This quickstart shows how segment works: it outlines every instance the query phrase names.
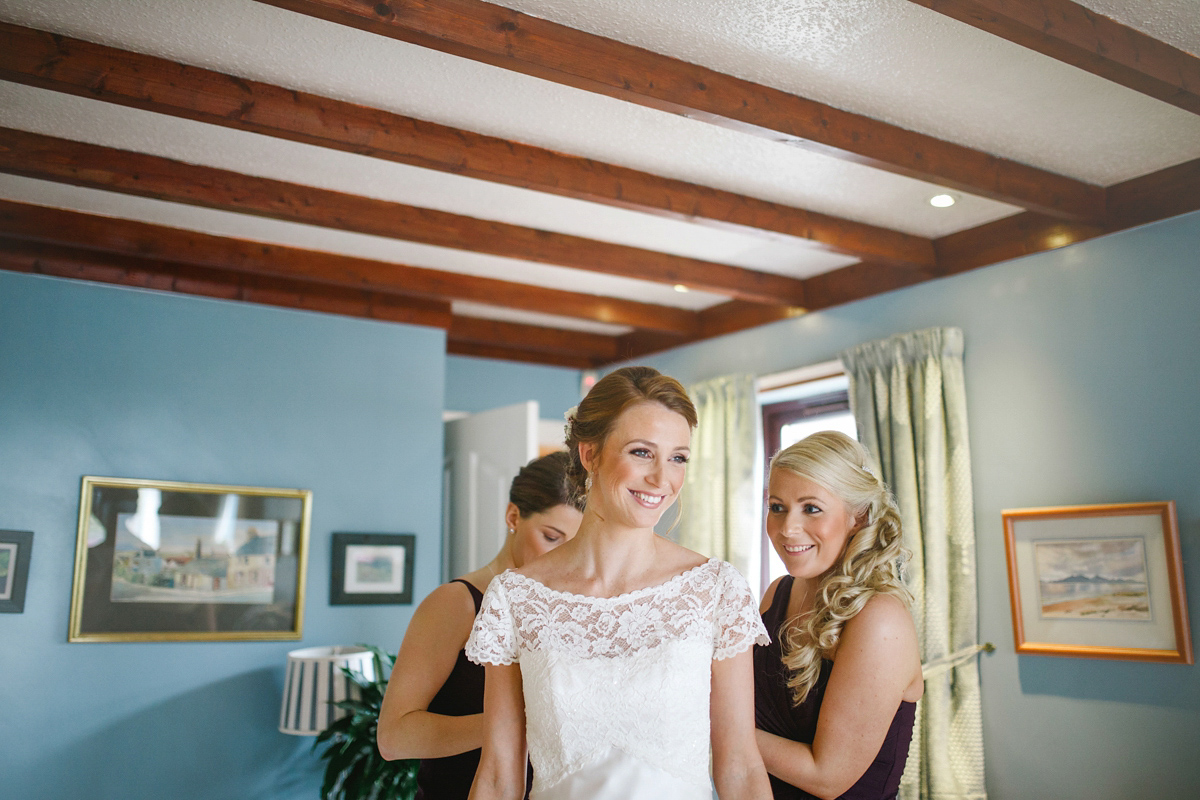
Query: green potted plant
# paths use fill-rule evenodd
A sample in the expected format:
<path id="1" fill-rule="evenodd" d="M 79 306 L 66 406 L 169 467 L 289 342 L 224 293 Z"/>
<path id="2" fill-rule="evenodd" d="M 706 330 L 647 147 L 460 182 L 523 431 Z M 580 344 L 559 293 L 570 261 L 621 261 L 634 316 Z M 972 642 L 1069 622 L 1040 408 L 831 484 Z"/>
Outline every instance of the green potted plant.
<path id="1" fill-rule="evenodd" d="M 383 668 L 385 663 L 389 676 L 397 655 L 388 654 L 373 646 L 362 645 L 374 653 L 375 678 L 368 678 L 343 666 L 343 672 L 358 686 L 360 698 L 337 702 L 337 706 L 349 712 L 321 732 L 314 743 L 314 750 L 324 743 L 329 743 L 321 757 L 328 761 L 320 794 L 326 800 L 412 800 L 416 792 L 416 776 L 420 760 L 386 760 L 380 755 L 376 743 L 377 725 L 387 681 Z"/>

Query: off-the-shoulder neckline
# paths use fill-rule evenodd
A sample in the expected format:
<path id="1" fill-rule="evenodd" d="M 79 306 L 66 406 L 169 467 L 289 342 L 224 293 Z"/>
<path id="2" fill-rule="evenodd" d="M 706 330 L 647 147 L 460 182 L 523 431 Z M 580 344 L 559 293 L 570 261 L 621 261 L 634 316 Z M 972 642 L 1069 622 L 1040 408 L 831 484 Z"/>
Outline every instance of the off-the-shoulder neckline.
<path id="1" fill-rule="evenodd" d="M 537 580 L 510 569 L 500 575 L 510 575 L 514 578 L 531 584 L 543 591 L 553 595 L 578 600 L 603 602 L 625 600 L 661 590 L 677 582 L 685 581 L 693 574 L 711 565 L 720 566 L 721 560 L 714 558 L 710 558 L 704 562 L 675 575 L 661 583 L 637 589 L 609 597 L 602 597 L 575 593 L 551 588 Z"/>

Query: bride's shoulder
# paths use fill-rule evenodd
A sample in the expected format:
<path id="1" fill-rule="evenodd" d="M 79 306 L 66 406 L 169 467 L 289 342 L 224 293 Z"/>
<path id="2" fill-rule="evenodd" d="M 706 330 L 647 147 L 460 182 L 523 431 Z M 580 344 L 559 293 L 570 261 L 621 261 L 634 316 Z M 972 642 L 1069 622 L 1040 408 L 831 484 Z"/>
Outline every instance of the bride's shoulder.
<path id="1" fill-rule="evenodd" d="M 537 557 L 527 562 L 519 568 L 511 571 L 540 584 L 546 585 L 574 567 L 576 554 L 574 548 L 570 547 L 571 541 Z"/>
<path id="2" fill-rule="evenodd" d="M 679 574 L 711 562 L 722 563 L 680 545 L 665 538 L 661 538 L 656 559 L 666 573 Z"/>

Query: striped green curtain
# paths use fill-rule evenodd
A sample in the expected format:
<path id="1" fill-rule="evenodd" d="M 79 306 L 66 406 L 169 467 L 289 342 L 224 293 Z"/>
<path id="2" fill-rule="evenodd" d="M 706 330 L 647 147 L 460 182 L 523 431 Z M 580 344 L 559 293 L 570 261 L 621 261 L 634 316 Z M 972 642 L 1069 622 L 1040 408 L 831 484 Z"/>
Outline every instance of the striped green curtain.
<path id="1" fill-rule="evenodd" d="M 728 561 L 755 585 L 758 577 L 761 547 L 759 536 L 761 525 L 761 484 L 757 474 L 759 468 L 758 445 L 761 429 L 754 377 L 750 375 L 730 375 L 709 380 L 687 387 L 699 419 L 691 445 L 692 453 L 680 502 L 681 517 L 674 539 L 681 544 L 702 554 Z"/>
<path id="2" fill-rule="evenodd" d="M 899 797 L 910 800 L 972 800 L 985 798 L 980 688 L 977 660 L 977 607 L 974 520 L 963 362 L 963 338 L 961 329 L 939 327 L 863 344 L 840 354 L 850 379 L 850 398 L 861 441 L 879 461 L 884 479 L 896 495 L 903 522 L 905 546 L 913 553 L 905 578 L 915 597 L 914 612 L 925 670 L 925 695 L 918 706 L 917 723 Z"/>

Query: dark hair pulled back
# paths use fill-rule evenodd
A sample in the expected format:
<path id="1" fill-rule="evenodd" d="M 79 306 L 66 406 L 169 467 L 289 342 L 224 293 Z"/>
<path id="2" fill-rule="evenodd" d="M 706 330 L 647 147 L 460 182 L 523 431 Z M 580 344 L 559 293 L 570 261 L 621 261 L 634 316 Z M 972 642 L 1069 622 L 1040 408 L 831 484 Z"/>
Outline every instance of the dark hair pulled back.
<path id="1" fill-rule="evenodd" d="M 641 402 L 656 402 L 683 416 L 691 429 L 697 425 L 697 417 L 695 408 L 682 385 L 676 380 L 646 366 L 622 367 L 596 382 L 566 425 L 566 442 L 570 456 L 568 474 L 580 496 L 584 495 L 587 474 L 580 459 L 579 448 L 580 443 L 590 443 L 602 447 L 620 414 L 628 407 Z"/>
<path id="2" fill-rule="evenodd" d="M 521 517 L 526 518 L 535 513 L 540 513 L 559 505 L 568 505 L 582 512 L 586 499 L 578 492 L 567 474 L 570 458 L 567 452 L 557 451 L 533 460 L 521 468 L 511 485 L 509 499 L 517 508 Z"/>

